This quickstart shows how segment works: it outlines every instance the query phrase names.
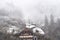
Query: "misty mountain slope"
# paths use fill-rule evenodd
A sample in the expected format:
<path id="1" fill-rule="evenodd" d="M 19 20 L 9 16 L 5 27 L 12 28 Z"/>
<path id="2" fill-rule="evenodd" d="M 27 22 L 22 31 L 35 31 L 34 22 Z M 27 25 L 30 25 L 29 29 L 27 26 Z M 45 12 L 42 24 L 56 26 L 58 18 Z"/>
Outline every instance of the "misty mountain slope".
<path id="1" fill-rule="evenodd" d="M 20 20 L 15 20 L 17 19 L 12 20 L 14 19 L 7 20 L 3 18 L 3 20 L 0 19 L 0 26 L 4 27 L 15 26 L 20 27 L 24 27 L 25 23 L 24 23 Z"/>
<path id="2" fill-rule="evenodd" d="M 23 28 L 25 25 L 24 21 L 22 21 L 23 18 L 22 18 L 22 15 L 21 12 L 20 12 L 16 10 L 12 12 L 12 11 L 10 12 L 11 14 L 14 14 L 13 16 L 15 17 L 10 16 L 9 11 L 5 10 L 5 9 L 0 9 L 0 30 L 3 30 L 5 27 L 16 26 L 16 27 Z M 18 18 L 16 16 L 14 16 L 15 14 L 14 13 L 19 13 L 20 18 Z"/>

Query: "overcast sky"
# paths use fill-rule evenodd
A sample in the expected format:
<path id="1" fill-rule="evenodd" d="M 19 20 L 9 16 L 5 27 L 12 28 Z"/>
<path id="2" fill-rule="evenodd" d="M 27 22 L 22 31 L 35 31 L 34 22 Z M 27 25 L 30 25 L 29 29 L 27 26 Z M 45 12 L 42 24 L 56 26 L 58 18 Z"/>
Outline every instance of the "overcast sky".
<path id="1" fill-rule="evenodd" d="M 42 20 L 43 20 L 45 16 L 43 15 L 47 15 L 49 18 L 49 15 L 53 13 L 53 16 L 54 14 L 55 18 L 60 17 L 60 0 L 0 0 L 0 9 L 4 9 L 10 13 L 8 14 L 12 17 L 16 17 L 17 18 L 18 17 L 19 19 L 20 15 L 21 14 L 22 14 L 24 19 L 27 20 L 29 17 L 29 19 L 33 19 L 34 22 L 35 18 L 37 21 L 37 19 Z M 39 19 L 39 18 L 40 18 L 41 19 Z"/>

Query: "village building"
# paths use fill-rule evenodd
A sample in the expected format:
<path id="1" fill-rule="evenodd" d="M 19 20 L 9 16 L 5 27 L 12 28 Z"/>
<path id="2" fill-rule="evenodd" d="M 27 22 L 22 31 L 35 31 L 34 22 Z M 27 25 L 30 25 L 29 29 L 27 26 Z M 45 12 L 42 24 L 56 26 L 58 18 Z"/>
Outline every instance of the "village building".
<path id="1" fill-rule="evenodd" d="M 40 30 L 35 30 L 36 29 L 35 27 L 32 29 L 32 28 L 28 28 L 28 27 L 25 28 L 24 29 L 22 29 L 22 31 L 19 33 L 14 35 L 17 36 L 19 38 L 19 40 L 42 40 L 44 38 L 44 32 L 40 31 L 41 29 Z M 35 30 L 35 32 L 33 32 L 33 29 Z M 39 33 L 42 32 L 42 34 Z M 40 32 L 39 31 L 40 31 Z"/>

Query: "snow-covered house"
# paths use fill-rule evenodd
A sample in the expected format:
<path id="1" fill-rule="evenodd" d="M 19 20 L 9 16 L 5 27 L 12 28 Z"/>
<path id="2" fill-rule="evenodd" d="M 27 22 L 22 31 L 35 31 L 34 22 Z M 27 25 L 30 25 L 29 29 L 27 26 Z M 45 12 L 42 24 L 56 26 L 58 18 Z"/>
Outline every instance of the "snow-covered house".
<path id="1" fill-rule="evenodd" d="M 15 26 L 10 26 L 7 31 L 7 33 L 11 34 L 15 34 L 18 33 L 19 28 Z"/>
<path id="2" fill-rule="evenodd" d="M 15 36 L 16 36 L 21 40 L 37 40 L 44 39 L 42 38 L 45 33 L 44 32 L 41 28 L 36 27 L 33 25 L 27 25 L 25 26 L 27 27 L 22 30 L 21 31 L 19 34 L 15 34 Z"/>

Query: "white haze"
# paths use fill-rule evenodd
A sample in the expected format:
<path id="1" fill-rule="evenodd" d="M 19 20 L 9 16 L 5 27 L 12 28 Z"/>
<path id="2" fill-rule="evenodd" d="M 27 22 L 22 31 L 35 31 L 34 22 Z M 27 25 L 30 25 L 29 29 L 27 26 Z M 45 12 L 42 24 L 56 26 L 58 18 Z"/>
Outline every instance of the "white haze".
<path id="1" fill-rule="evenodd" d="M 23 17 L 23 19 L 27 20 L 30 19 L 33 21 L 39 21 L 37 20 L 43 21 L 46 14 L 47 15 L 49 19 L 50 14 L 52 14 L 52 12 L 55 17 L 56 18 L 60 17 L 60 10 L 59 12 L 60 8 L 60 0 L 0 0 L 0 9 L 4 9 L 9 12 L 9 17 L 11 17 L 20 18 L 21 14 L 20 16 L 21 13 Z"/>

